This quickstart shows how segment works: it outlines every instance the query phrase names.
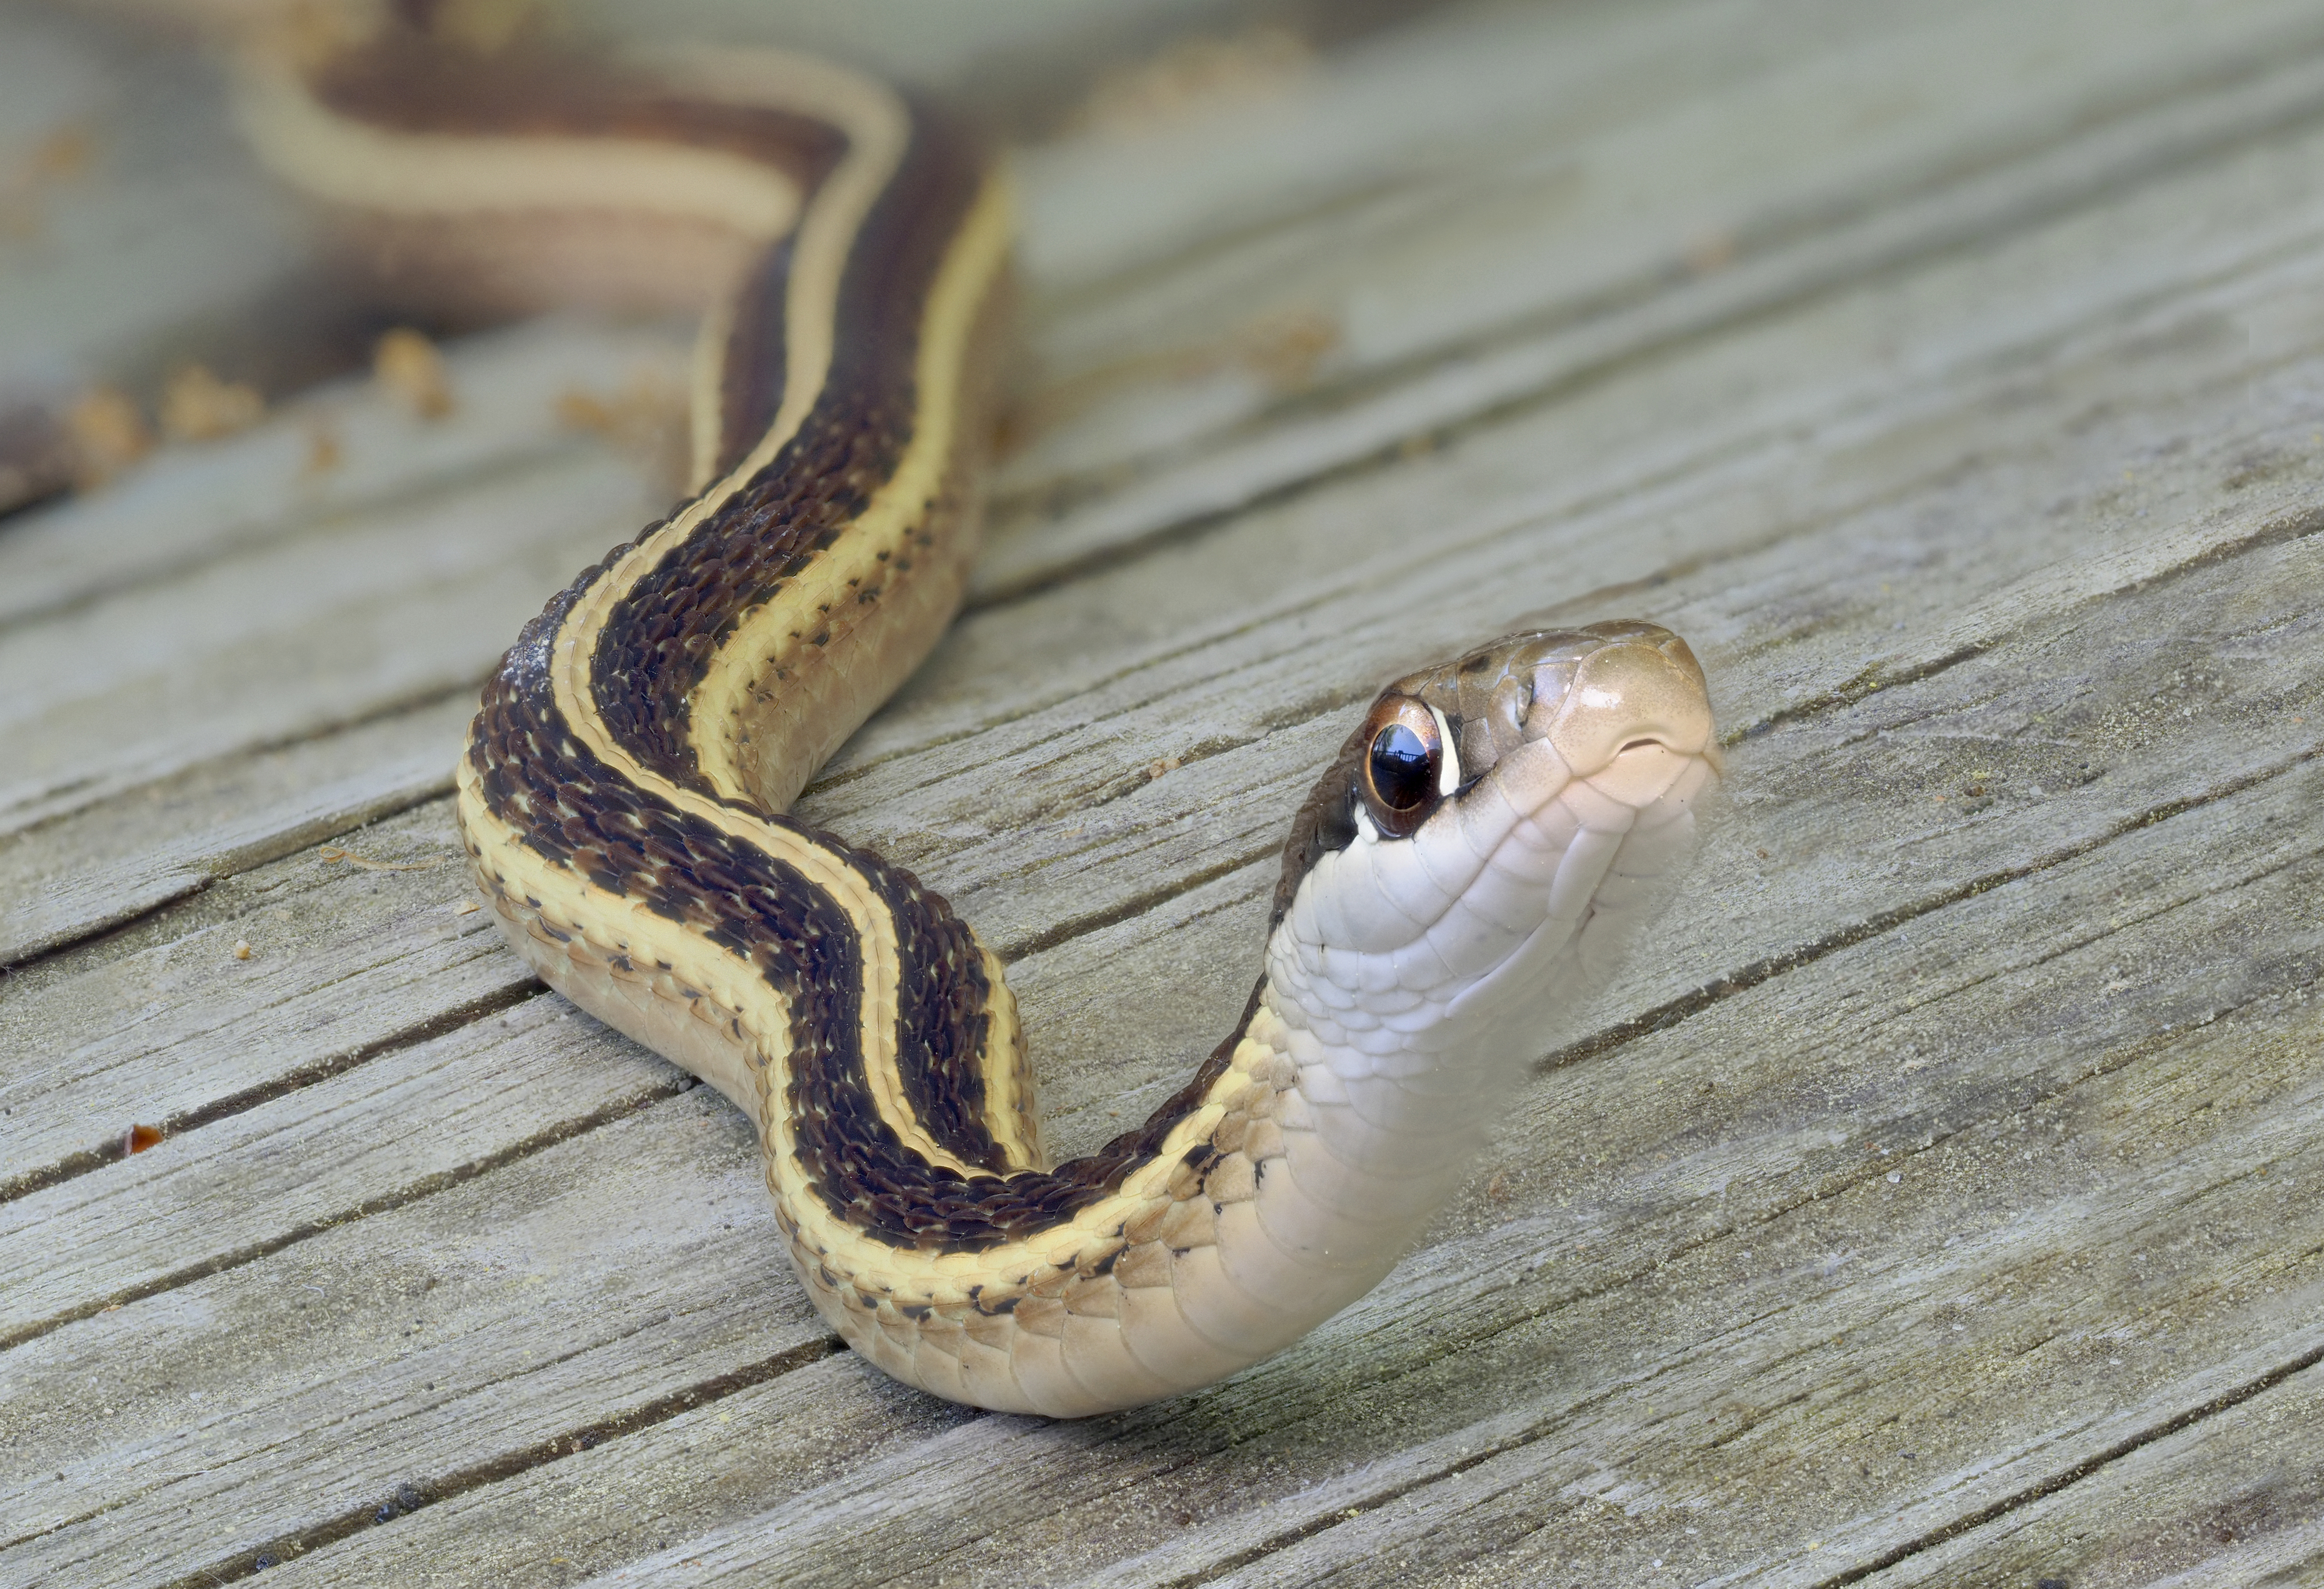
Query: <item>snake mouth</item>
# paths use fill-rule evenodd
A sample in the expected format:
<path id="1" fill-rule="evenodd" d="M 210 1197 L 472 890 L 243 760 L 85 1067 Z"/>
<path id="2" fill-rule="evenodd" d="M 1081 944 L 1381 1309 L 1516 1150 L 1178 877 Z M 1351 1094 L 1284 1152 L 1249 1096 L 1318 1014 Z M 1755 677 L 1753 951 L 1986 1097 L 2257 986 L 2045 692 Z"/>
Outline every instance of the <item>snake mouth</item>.
<path id="1" fill-rule="evenodd" d="M 1616 759 L 1633 751 L 1660 750 L 1677 754 L 1697 756 L 1706 762 L 1714 779 L 1723 779 L 1725 772 L 1724 754 L 1715 737 L 1690 750 L 1672 744 L 1667 740 L 1655 735 L 1628 740 L 1618 750 Z"/>

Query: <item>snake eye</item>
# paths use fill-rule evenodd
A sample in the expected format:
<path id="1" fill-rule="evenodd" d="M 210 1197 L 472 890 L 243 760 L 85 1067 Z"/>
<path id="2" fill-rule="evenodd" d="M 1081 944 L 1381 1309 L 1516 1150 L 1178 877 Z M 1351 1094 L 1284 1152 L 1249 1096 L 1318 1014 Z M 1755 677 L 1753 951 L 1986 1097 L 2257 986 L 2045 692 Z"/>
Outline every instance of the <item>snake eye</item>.
<path id="1" fill-rule="evenodd" d="M 1416 831 L 1443 797 L 1444 747 L 1438 717 L 1427 706 L 1411 697 L 1390 695 L 1377 703 L 1363 730 L 1367 747 L 1359 773 L 1359 790 L 1373 822 L 1384 837 L 1401 838 Z"/>
<path id="2" fill-rule="evenodd" d="M 1417 805 L 1427 794 L 1435 780 L 1429 748 L 1409 727 L 1397 722 L 1381 729 L 1370 747 L 1370 771 L 1374 792 L 1391 810 L 1405 811 Z"/>

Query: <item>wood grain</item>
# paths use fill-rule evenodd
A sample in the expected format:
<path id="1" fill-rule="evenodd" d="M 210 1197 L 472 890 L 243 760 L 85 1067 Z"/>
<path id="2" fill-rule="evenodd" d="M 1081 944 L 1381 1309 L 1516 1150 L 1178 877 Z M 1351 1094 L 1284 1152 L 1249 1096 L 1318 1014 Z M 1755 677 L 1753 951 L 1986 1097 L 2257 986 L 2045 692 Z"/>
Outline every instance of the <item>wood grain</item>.
<path id="1" fill-rule="evenodd" d="M 1283 822 L 1379 678 L 1506 626 L 1638 614 L 1687 633 L 1710 667 L 1731 771 L 1690 896 L 1625 975 L 1553 1033 L 1472 1183 L 1379 1290 L 1276 1360 L 1196 1397 L 1075 1426 L 974 1415 L 897 1388 L 839 1349 L 784 1272 L 744 1122 L 712 1094 L 542 993 L 466 906 L 442 790 L 475 683 L 532 605 L 654 508 L 651 469 L 560 422 L 559 395 L 669 377 L 682 335 L 555 322 L 452 348 L 459 412 L 427 426 L 355 382 L 0 529 L 0 1583 L 311 1583 L 1887 1584 L 2305 1582 L 2324 1557 L 2313 1429 L 2324 1342 L 2324 33 L 2294 5 L 1724 6 L 1451 8 L 1332 50 L 1267 96 L 1028 148 L 1023 415 L 973 611 L 804 797 L 801 811 L 914 866 L 1011 959 L 1058 1148 L 1094 1146 L 1175 1087 L 1246 993 Z M 318 425 L 343 461 L 305 474 Z"/>

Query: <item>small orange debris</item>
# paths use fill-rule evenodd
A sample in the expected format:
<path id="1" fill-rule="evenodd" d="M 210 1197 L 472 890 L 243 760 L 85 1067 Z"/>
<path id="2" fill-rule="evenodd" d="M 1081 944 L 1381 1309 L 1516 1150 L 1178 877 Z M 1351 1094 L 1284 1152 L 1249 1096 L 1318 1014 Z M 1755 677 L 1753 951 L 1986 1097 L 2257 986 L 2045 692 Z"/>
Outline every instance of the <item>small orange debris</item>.
<path id="1" fill-rule="evenodd" d="M 246 961 L 252 958 L 254 949 L 247 940 L 237 940 L 232 949 L 233 957 L 240 961 Z"/>
<path id="2" fill-rule="evenodd" d="M 634 372 L 620 390 L 608 395 L 579 386 L 568 387 L 556 399 L 555 415 L 561 427 L 596 435 L 635 460 L 650 467 L 666 482 L 682 485 L 687 472 L 688 414 L 685 393 L 652 370 Z"/>
<path id="3" fill-rule="evenodd" d="M 196 442 L 219 439 L 250 428 L 264 414 L 264 402 L 256 389 L 245 383 L 223 381 L 201 364 L 180 368 L 168 382 L 161 402 L 161 424 L 163 435 L 173 441 Z"/>
<path id="4" fill-rule="evenodd" d="M 303 471 L 309 476 L 320 476 L 336 471 L 344 462 L 342 447 L 336 430 L 327 424 L 318 424 L 309 430 L 308 438 L 308 454 Z"/>
<path id="5" fill-rule="evenodd" d="M 88 127 L 78 124 L 69 124 L 51 129 L 11 170 L 0 170 L 0 236 L 28 239 L 41 234 L 44 219 L 43 199 L 48 189 L 80 180 L 92 163 L 97 141 Z"/>
<path id="6" fill-rule="evenodd" d="M 405 872 L 429 869 L 437 864 L 438 856 L 410 863 L 382 862 L 365 857 L 337 845 L 322 845 L 317 851 L 318 859 L 326 864 L 344 862 L 361 870 Z"/>
<path id="7" fill-rule="evenodd" d="M 85 174 L 93 162 L 96 140 L 90 128 L 82 124 L 69 124 L 52 129 L 35 145 L 25 162 L 25 175 L 33 181 L 47 183 L 73 181 Z"/>
<path id="8" fill-rule="evenodd" d="M 90 489 L 108 480 L 142 458 L 153 446 L 153 438 L 135 402 L 117 388 L 98 385 L 85 392 L 66 411 L 63 422 L 74 454 L 76 481 L 81 489 Z"/>
<path id="9" fill-rule="evenodd" d="M 353 48 L 377 35 L 384 20 L 372 8 L 324 3 L 320 0 L 290 0 L 289 4 L 249 9 L 254 36 L 262 41 L 269 52 L 303 69 L 318 69 L 343 57 Z"/>
<path id="10" fill-rule="evenodd" d="M 438 346 L 419 330 L 400 327 L 383 335 L 374 347 L 374 378 L 387 393 L 415 416 L 423 420 L 438 420 L 449 414 L 456 405 L 446 364 Z"/>
<path id="11" fill-rule="evenodd" d="M 143 1123 L 134 1123 L 124 1135 L 122 1146 L 124 1155 L 132 1155 L 143 1152 L 160 1144 L 165 1135 L 160 1127 Z"/>
<path id="12" fill-rule="evenodd" d="M 1684 250 L 1684 258 L 1688 270 L 1698 275 L 1709 274 L 1723 269 L 1734 263 L 1738 251 L 1738 241 L 1732 233 L 1722 229 L 1704 233 L 1687 244 Z"/>
<path id="13" fill-rule="evenodd" d="M 565 428 L 610 437 L 616 429 L 619 420 L 613 408 L 597 394 L 578 387 L 568 387 L 556 400 L 555 411 L 558 423 Z"/>
<path id="14" fill-rule="evenodd" d="M 1278 23 L 1256 25 L 1231 37 L 1196 38 L 1177 42 L 1141 64 L 1105 75 L 1070 122 L 1074 129 L 1117 136 L 1135 136 L 1204 114 L 1228 103 L 1268 97 L 1286 91 L 1311 69 L 1314 51 L 1302 35 Z"/>
<path id="15" fill-rule="evenodd" d="M 478 55 L 492 55 L 503 51 L 538 20 L 539 0 L 445 0 L 429 9 L 428 27 L 435 38 Z"/>
<path id="16" fill-rule="evenodd" d="M 1341 344 L 1343 330 L 1337 317 L 1323 309 L 1295 309 L 1267 316 L 1241 328 L 1236 338 L 1241 361 L 1277 392 L 1293 392 L 1309 384 L 1322 361 Z"/>

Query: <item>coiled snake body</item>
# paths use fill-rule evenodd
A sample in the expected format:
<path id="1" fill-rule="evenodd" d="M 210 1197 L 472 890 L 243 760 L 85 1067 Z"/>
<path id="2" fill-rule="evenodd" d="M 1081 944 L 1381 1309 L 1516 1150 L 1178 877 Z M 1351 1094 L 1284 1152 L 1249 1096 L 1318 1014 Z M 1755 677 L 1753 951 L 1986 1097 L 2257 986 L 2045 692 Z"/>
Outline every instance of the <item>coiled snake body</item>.
<path id="1" fill-rule="evenodd" d="M 861 1355 L 930 1392 L 989 1408 L 1069 1418 L 1140 1403 L 1211 1382 L 1279 1349 L 1373 1286 L 1453 1187 L 1561 1001 L 1600 972 L 1691 844 L 1693 806 L 1717 761 L 1702 674 L 1682 641 L 1642 623 L 1510 636 L 1388 686 L 1314 788 L 1291 830 L 1259 982 L 1235 1030 L 1145 1124 L 1066 1164 L 1044 1159 L 1013 1002 L 994 956 L 910 873 L 783 814 L 809 775 L 920 661 L 959 604 L 976 536 L 976 483 L 1010 243 L 1006 189 L 963 141 L 885 88 L 835 67 L 760 54 L 610 73 L 521 56 L 477 57 L 391 31 L 315 65 L 252 77 L 244 120 L 272 164 L 362 221 L 405 270 L 484 295 L 524 296 L 595 241 L 586 287 L 738 274 L 706 330 L 696 410 L 697 494 L 577 578 L 521 633 L 487 688 L 458 772 L 457 815 L 479 884 L 516 949 L 567 998 L 714 1084 L 754 1121 L 792 1265 L 820 1311 Z"/>

